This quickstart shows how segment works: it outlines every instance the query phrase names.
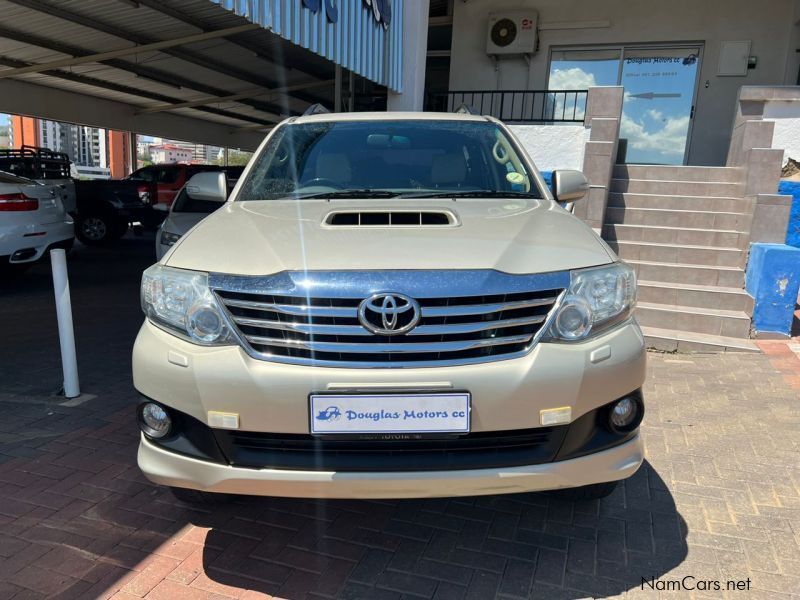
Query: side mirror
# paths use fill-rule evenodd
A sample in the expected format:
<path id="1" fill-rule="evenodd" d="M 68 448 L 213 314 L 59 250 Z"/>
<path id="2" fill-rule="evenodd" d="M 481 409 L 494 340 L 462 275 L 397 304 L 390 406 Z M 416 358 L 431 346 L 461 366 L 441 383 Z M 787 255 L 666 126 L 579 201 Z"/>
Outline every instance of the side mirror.
<path id="1" fill-rule="evenodd" d="M 187 195 L 192 199 L 197 200 L 224 203 L 227 199 L 227 180 L 224 172 L 220 171 L 210 171 L 196 174 L 187 182 Z"/>
<path id="2" fill-rule="evenodd" d="M 555 170 L 552 175 L 552 191 L 554 196 L 558 202 L 573 202 L 582 198 L 588 193 L 590 186 L 589 182 L 582 172 L 575 170 Z"/>

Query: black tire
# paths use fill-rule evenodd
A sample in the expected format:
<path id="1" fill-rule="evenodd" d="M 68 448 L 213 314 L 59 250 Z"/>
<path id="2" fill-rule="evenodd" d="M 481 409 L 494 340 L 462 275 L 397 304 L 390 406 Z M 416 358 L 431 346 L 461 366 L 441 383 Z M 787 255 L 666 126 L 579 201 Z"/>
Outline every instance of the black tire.
<path id="1" fill-rule="evenodd" d="M 599 500 L 608 496 L 614 492 L 618 485 L 619 481 L 613 481 L 573 488 L 558 490 L 555 493 L 558 497 L 575 502 Z"/>
<path id="2" fill-rule="evenodd" d="M 75 222 L 75 233 L 77 238 L 86 245 L 91 246 L 98 246 L 105 245 L 117 240 L 123 236 L 127 230 L 128 223 L 112 215 L 105 213 L 93 213 L 95 214 L 80 215 Z"/>
<path id="3" fill-rule="evenodd" d="M 213 493 L 184 488 L 170 487 L 170 491 L 175 498 L 184 503 L 199 506 L 213 507 L 227 504 L 230 500 L 231 496 L 227 494 Z"/>

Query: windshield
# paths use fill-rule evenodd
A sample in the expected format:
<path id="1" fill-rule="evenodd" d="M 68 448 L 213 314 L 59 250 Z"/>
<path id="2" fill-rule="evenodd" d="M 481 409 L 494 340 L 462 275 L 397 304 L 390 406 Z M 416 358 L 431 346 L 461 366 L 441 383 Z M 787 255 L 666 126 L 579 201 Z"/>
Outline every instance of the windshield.
<path id="1" fill-rule="evenodd" d="M 394 121 L 361 121 L 321 122 L 283 125 L 277 130 L 256 160 L 236 200 L 260 200 L 286 198 L 332 197 L 372 197 L 513 196 L 542 197 L 534 179 L 526 167 L 514 144 L 497 124 L 490 122 L 443 120 L 398 120 Z"/>

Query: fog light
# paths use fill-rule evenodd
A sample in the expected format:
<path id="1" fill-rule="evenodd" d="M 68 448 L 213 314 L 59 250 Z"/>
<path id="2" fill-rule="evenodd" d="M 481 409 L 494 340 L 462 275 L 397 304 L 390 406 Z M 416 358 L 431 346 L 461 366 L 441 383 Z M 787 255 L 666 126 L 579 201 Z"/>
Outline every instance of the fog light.
<path id="1" fill-rule="evenodd" d="M 609 425 L 612 431 L 619 432 L 625 432 L 633 430 L 640 424 L 643 412 L 641 403 L 637 398 L 631 397 L 624 397 L 613 404 L 609 413 Z"/>
<path id="2" fill-rule="evenodd" d="M 144 433 L 150 437 L 157 439 L 163 438 L 170 432 L 171 426 L 171 420 L 167 412 L 160 406 L 154 403 L 147 402 L 141 407 L 139 412 L 140 420 L 140 427 Z"/>

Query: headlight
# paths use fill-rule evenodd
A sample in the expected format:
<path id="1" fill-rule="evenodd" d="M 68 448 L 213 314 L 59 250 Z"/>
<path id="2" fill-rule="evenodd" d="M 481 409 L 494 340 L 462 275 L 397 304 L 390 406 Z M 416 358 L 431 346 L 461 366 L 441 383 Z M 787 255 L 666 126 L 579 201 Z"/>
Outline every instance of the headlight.
<path id="1" fill-rule="evenodd" d="M 167 231 L 161 231 L 160 244 L 170 247 L 174 245 L 182 236 L 179 234 Z"/>
<path id="2" fill-rule="evenodd" d="M 611 265 L 574 271 L 571 274 L 570 286 L 550 328 L 549 338 L 567 341 L 576 341 L 584 339 L 592 333 L 597 333 L 628 318 L 632 312 L 636 302 L 636 279 L 633 269 L 624 263 L 618 262 Z"/>
<path id="3" fill-rule="evenodd" d="M 177 269 L 155 264 L 143 273 L 141 289 L 141 301 L 143 310 L 149 319 L 158 324 L 166 327 L 195 343 L 209 345 L 233 343 L 231 333 L 227 326 L 216 301 L 208 287 L 206 273 Z"/>

